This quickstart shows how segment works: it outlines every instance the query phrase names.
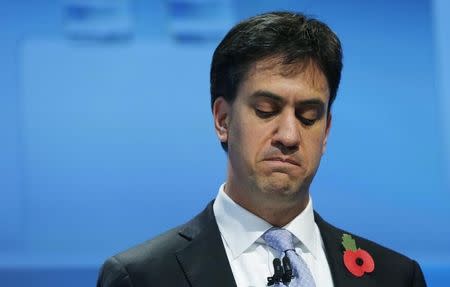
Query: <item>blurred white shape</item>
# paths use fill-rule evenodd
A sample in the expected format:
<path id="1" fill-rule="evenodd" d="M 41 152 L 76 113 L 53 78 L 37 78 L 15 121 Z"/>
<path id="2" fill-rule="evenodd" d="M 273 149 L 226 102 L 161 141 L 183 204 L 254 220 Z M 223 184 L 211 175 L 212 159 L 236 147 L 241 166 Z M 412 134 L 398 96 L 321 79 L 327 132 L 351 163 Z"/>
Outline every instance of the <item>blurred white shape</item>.
<path id="1" fill-rule="evenodd" d="M 63 8 L 64 22 L 64 30 L 70 38 L 85 40 L 114 41 L 118 41 L 128 39 L 132 36 L 132 17 L 131 0 L 66 0 Z"/>
<path id="2" fill-rule="evenodd" d="M 436 60 L 438 79 L 438 84 L 441 102 L 440 104 L 443 128 L 443 138 L 446 160 L 445 159 L 446 164 L 445 177 L 447 180 L 447 192 L 450 192 L 450 80 L 450 16 L 449 18 L 450 10 L 450 3 L 446 0 L 434 0 L 433 3 L 434 21 L 435 35 L 434 33 L 436 48 Z"/>
<path id="3" fill-rule="evenodd" d="M 229 0 L 167 0 L 169 15 L 169 28 L 171 35 L 176 41 L 183 42 L 215 42 L 221 39 L 231 27 L 233 23 L 232 2 Z"/>

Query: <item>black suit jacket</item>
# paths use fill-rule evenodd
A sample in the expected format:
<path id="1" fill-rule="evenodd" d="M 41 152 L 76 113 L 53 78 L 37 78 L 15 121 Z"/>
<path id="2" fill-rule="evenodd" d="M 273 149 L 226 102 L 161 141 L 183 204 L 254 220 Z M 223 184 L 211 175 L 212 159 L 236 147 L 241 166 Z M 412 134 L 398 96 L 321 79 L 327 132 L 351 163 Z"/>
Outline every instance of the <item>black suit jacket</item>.
<path id="1" fill-rule="evenodd" d="M 213 212 L 212 202 L 206 209 L 189 222 L 171 230 L 155 238 L 108 259 L 102 267 L 98 278 L 97 287 L 150 287 L 154 286 L 193 287 L 222 287 L 236 286 Z M 422 272 L 418 263 L 402 255 L 363 238 L 353 235 L 358 247 L 367 250 L 372 256 L 375 263 L 375 270 L 358 278 L 352 275 L 343 264 L 342 233 L 350 234 L 327 223 L 315 212 L 315 220 L 320 230 L 324 242 L 325 250 L 333 279 L 334 287 L 359 287 L 364 286 L 397 287 L 410 286 L 419 287 L 426 286 Z"/>

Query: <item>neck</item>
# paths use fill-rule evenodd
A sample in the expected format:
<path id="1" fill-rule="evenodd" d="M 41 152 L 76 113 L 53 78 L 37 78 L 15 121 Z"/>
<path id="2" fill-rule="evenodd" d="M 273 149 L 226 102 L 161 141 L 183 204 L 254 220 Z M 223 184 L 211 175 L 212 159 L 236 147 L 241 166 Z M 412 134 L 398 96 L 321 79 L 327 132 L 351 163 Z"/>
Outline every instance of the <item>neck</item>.
<path id="1" fill-rule="evenodd" d="M 309 194 L 308 190 L 304 191 L 298 191 L 291 194 L 287 194 L 269 193 L 261 191 L 256 188 L 237 186 L 231 181 L 227 181 L 224 191 L 233 201 L 245 209 L 259 217 L 274 226 L 281 227 L 289 223 L 305 209 L 309 201 Z"/>

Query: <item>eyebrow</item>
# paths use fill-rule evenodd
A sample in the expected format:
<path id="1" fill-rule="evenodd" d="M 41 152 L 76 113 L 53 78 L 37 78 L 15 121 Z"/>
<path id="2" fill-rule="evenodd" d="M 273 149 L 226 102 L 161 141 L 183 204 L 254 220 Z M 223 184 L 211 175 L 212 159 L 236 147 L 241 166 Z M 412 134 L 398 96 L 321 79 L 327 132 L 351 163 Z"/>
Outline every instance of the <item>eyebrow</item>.
<path id="1" fill-rule="evenodd" d="M 274 101 L 280 104 L 285 104 L 286 100 L 284 98 L 277 94 L 269 91 L 263 90 L 258 90 L 253 93 L 250 97 L 252 101 L 256 100 L 260 98 L 266 98 Z M 295 106 L 318 106 L 322 108 L 325 108 L 325 104 L 322 99 L 316 98 L 312 98 L 310 99 L 302 100 L 297 102 Z"/>

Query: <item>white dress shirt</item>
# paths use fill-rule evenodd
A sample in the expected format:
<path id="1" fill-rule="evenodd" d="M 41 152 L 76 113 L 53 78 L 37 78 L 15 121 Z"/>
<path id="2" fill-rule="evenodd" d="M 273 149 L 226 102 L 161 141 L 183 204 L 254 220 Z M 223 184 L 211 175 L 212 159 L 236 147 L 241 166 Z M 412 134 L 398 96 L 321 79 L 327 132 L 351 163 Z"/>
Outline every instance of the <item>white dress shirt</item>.
<path id="1" fill-rule="evenodd" d="M 213 205 L 214 214 L 218 225 L 226 252 L 237 286 L 242 287 L 255 286 L 260 287 L 267 286 L 267 277 L 274 275 L 272 260 L 280 254 L 267 245 L 261 237 L 272 225 L 237 204 L 224 192 L 225 183 L 220 186 L 219 192 Z M 314 220 L 312 201 L 311 198 L 305 210 L 284 227 L 294 235 L 294 243 L 296 252 L 304 259 L 314 278 L 317 287 L 333 287 L 332 278 L 319 229 Z"/>

